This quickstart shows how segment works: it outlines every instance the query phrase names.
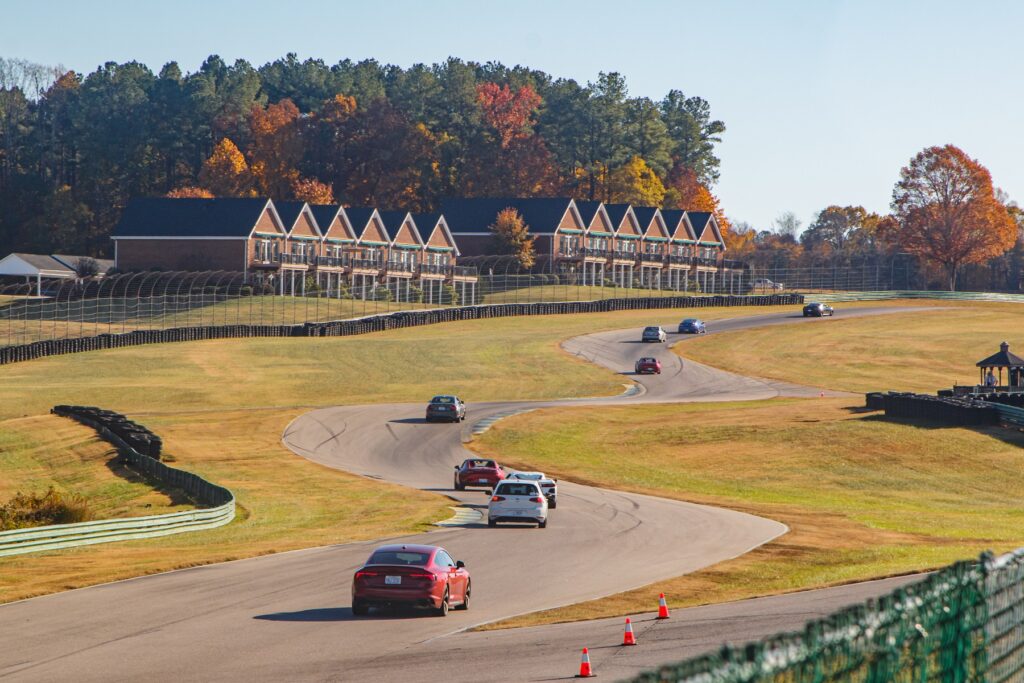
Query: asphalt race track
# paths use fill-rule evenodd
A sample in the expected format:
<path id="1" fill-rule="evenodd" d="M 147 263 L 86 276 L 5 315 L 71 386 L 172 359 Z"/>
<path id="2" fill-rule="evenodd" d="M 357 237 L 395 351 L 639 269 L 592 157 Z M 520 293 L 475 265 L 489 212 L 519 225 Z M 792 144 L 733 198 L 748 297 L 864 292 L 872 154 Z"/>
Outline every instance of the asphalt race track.
<path id="1" fill-rule="evenodd" d="M 400 539 L 444 546 L 473 573 L 473 597 L 470 610 L 440 618 L 408 612 L 351 616 L 349 591 L 352 574 L 378 542 L 344 544 L 196 568 L 98 586 L 0 606 L 0 679 L 35 681 L 187 680 L 276 681 L 551 681 L 573 676 L 581 647 L 589 646 L 597 673 L 613 679 L 711 649 L 726 641 L 742 641 L 801 626 L 805 620 L 892 589 L 899 579 L 686 610 L 661 623 L 643 615 L 635 621 L 641 648 L 621 648 L 621 619 L 492 632 L 462 633 L 472 626 L 518 614 L 593 599 L 693 571 L 743 553 L 787 531 L 776 522 L 728 510 L 560 482 L 559 503 L 546 529 L 506 527 L 488 529 L 482 520 Z M 423 423 L 423 404 L 352 406 L 321 409 L 298 418 L 285 431 L 283 442 L 300 456 L 354 473 L 449 495 L 471 510 L 487 510 L 483 490 L 453 491 L 452 467 L 468 455 L 461 443 L 476 422 L 518 410 L 559 405 L 606 405 L 623 403 L 762 399 L 777 396 L 818 396 L 818 389 L 741 377 L 678 358 L 664 345 L 638 343 L 639 329 L 590 335 L 565 342 L 564 350 L 622 373 L 643 387 L 633 396 L 565 401 L 471 404 L 465 426 Z M 711 322 L 710 333 L 779 324 L 830 324 L 788 312 Z M 632 377 L 633 361 L 643 355 L 656 355 L 664 363 L 661 376 Z M 839 318 L 908 310 L 878 307 L 836 312 Z M 677 321 L 652 310 L 652 324 L 661 323 L 675 343 Z"/>

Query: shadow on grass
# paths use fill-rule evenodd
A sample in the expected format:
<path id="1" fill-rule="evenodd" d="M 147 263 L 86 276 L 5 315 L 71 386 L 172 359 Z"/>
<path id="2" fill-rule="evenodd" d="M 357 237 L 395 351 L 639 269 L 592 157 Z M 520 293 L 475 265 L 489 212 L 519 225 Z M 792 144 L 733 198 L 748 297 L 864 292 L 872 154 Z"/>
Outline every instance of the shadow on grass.
<path id="1" fill-rule="evenodd" d="M 866 422 L 875 422 L 901 425 L 926 430 L 936 430 L 956 428 L 970 430 L 976 433 L 997 439 L 1003 442 L 1024 449 L 1024 432 L 998 425 L 964 425 L 952 424 L 921 418 L 886 417 L 883 413 L 875 411 L 878 413 L 859 418 Z"/>
<path id="2" fill-rule="evenodd" d="M 148 477 L 126 466 L 122 461 L 116 449 L 111 449 L 107 454 L 112 456 L 105 463 L 109 471 L 120 478 L 131 483 L 142 483 L 157 492 L 166 496 L 169 500 L 168 506 L 193 506 L 199 508 L 207 506 L 192 498 L 184 491 L 178 488 L 170 486 L 160 480 Z"/>

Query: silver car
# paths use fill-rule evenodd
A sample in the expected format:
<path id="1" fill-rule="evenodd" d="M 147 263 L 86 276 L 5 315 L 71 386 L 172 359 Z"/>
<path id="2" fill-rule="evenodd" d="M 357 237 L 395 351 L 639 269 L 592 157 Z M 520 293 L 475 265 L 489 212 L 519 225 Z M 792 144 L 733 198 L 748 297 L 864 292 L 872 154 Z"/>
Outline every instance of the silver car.
<path id="1" fill-rule="evenodd" d="M 525 472 L 518 471 L 507 474 L 506 481 L 513 480 L 533 481 L 539 484 L 548 502 L 549 509 L 556 509 L 557 505 L 557 480 L 548 477 L 542 472 Z"/>
<path id="2" fill-rule="evenodd" d="M 643 329 L 641 342 L 650 342 L 663 343 L 667 341 L 667 335 L 664 329 L 659 326 L 648 326 Z"/>
<path id="3" fill-rule="evenodd" d="M 536 523 L 540 529 L 546 528 L 548 515 L 548 502 L 538 483 L 533 481 L 503 480 L 494 488 L 488 507 L 488 527 L 494 527 L 499 522 L 524 523 Z"/>

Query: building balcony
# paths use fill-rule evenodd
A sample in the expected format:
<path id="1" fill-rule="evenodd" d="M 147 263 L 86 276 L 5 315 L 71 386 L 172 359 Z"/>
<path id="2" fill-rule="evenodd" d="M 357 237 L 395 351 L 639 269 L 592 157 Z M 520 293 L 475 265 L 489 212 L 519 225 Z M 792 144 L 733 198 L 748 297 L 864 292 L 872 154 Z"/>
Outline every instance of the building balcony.
<path id="1" fill-rule="evenodd" d="M 717 258 L 695 257 L 694 256 L 693 261 L 696 266 L 706 268 L 719 268 L 719 262 Z"/>
<path id="2" fill-rule="evenodd" d="M 637 252 L 633 252 L 614 250 L 609 252 L 608 256 L 612 261 L 621 263 L 622 264 L 634 264 L 637 259 Z"/>
<path id="3" fill-rule="evenodd" d="M 283 266 L 288 266 L 308 268 L 311 262 L 315 262 L 315 256 L 302 254 L 290 253 L 281 253 L 281 254 L 276 255 L 277 262 Z"/>
<path id="4" fill-rule="evenodd" d="M 746 263 L 742 261 L 726 259 L 721 262 L 721 267 L 724 269 L 738 270 L 742 270 L 746 268 Z"/>
<path id="5" fill-rule="evenodd" d="M 581 250 L 584 258 L 594 260 L 606 260 L 611 258 L 613 252 L 607 249 L 585 248 Z"/>
<path id="6" fill-rule="evenodd" d="M 404 261 L 386 261 L 385 269 L 388 274 L 411 275 L 417 270 L 417 264 L 414 262 Z"/>
<path id="7" fill-rule="evenodd" d="M 316 264 L 318 268 L 335 268 L 340 269 L 349 267 L 351 260 L 348 256 L 316 256 Z"/>
<path id="8" fill-rule="evenodd" d="M 419 273 L 423 276 L 446 277 L 449 275 L 452 266 L 447 264 L 436 264 L 424 263 L 419 266 Z"/>
<path id="9" fill-rule="evenodd" d="M 377 258 L 354 258 L 350 261 L 352 270 L 373 271 L 380 271 L 383 267 L 383 259 Z"/>
<path id="10" fill-rule="evenodd" d="M 664 255 L 660 253 L 640 253 L 637 258 L 637 262 L 645 266 L 658 267 L 662 266 L 664 263 Z"/>
<path id="11" fill-rule="evenodd" d="M 449 266 L 451 276 L 458 279 L 472 279 L 474 280 L 478 278 L 478 271 L 476 267 L 462 266 Z"/>

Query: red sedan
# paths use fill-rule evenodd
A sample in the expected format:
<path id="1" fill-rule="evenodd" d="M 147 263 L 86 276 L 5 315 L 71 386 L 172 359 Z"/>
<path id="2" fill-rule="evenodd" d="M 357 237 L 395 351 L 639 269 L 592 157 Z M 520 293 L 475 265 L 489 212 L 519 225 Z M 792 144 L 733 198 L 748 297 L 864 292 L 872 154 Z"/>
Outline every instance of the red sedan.
<path id="1" fill-rule="evenodd" d="M 354 575 L 352 586 L 352 613 L 357 616 L 366 616 L 371 606 L 407 606 L 428 608 L 438 616 L 446 616 L 450 608 L 468 610 L 471 593 L 471 578 L 462 561 L 456 561 L 441 547 L 422 545 L 383 545 L 376 549 L 364 565 Z"/>
<path id="2" fill-rule="evenodd" d="M 493 460 L 488 459 L 468 458 L 460 465 L 456 465 L 453 484 L 456 490 L 463 490 L 469 486 L 478 486 L 492 488 L 500 481 L 506 477 L 506 473 L 500 465 Z"/>
<path id="3" fill-rule="evenodd" d="M 653 357 L 643 357 L 635 362 L 635 374 L 661 374 L 662 367 L 660 361 Z"/>

